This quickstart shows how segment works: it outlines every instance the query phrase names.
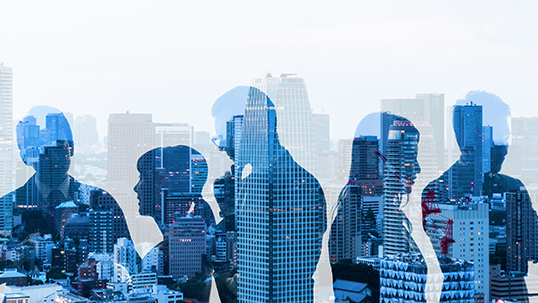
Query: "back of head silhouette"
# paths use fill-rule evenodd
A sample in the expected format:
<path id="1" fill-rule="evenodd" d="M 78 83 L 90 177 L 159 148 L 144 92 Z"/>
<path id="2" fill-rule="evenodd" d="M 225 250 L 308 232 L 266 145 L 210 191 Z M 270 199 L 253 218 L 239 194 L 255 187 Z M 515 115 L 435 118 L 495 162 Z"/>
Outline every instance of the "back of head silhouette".
<path id="1" fill-rule="evenodd" d="M 29 166 L 33 167 L 36 171 L 40 181 L 54 186 L 65 179 L 71 163 L 70 160 L 74 153 L 74 146 L 71 128 L 68 121 L 62 112 L 58 109 L 47 106 L 34 106 L 28 113 L 16 126 L 17 142 L 23 162 Z"/>
<path id="2" fill-rule="evenodd" d="M 226 124 L 234 115 L 244 115 L 246 102 L 248 97 L 250 87 L 246 86 L 237 86 L 224 94 L 214 102 L 211 112 L 214 119 L 214 123 L 216 134 L 212 139 L 216 146 L 222 149 L 225 145 L 226 131 Z"/>
<path id="3" fill-rule="evenodd" d="M 472 105 L 482 106 L 482 126 L 490 126 L 492 129 L 492 136 L 493 146 L 491 149 L 491 167 L 489 172 L 497 173 L 501 170 L 508 148 L 511 133 L 510 129 L 509 120 L 511 113 L 510 107 L 498 96 L 495 94 L 483 91 L 471 91 L 466 94 L 464 98 L 456 101 L 455 106 L 468 105 Z M 464 128 L 458 126 L 454 120 L 456 116 L 453 116 L 453 126 L 457 141 L 464 158 L 468 153 L 463 144 L 462 139 L 463 135 L 460 131 Z M 483 172 L 488 174 L 488 171 Z"/>

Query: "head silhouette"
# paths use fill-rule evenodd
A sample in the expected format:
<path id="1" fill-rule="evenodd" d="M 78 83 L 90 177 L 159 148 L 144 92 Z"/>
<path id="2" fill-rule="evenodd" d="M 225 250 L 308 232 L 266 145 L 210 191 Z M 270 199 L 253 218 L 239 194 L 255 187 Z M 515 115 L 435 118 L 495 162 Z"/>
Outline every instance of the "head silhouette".
<path id="1" fill-rule="evenodd" d="M 249 92 L 249 86 L 237 86 L 219 97 L 214 103 L 211 112 L 214 119 L 214 123 L 216 134 L 211 140 L 220 148 L 224 148 L 227 129 L 227 123 L 233 116 L 240 115 L 244 115 L 245 107 Z"/>
<path id="2" fill-rule="evenodd" d="M 208 167 L 205 159 L 198 151 L 188 146 L 179 145 L 170 147 L 152 149 L 141 156 L 137 163 L 137 168 L 140 174 L 139 181 L 134 188 L 139 200 L 139 210 L 141 215 L 160 216 L 159 210 L 160 204 L 154 201 L 160 201 L 163 190 L 165 190 L 167 195 L 176 194 L 189 194 L 197 196 L 201 195 L 202 189 L 206 181 L 208 173 Z"/>
<path id="3" fill-rule="evenodd" d="M 58 109 L 47 106 L 35 106 L 29 112 L 16 126 L 17 142 L 22 160 L 26 165 L 31 166 L 36 170 L 38 179 L 41 181 L 52 185 L 65 179 L 71 163 L 71 158 L 74 153 L 74 146 L 71 128 L 68 121 L 62 112 Z"/>
<path id="4" fill-rule="evenodd" d="M 497 173 L 501 170 L 508 148 L 511 133 L 510 130 L 509 119 L 511 115 L 510 107 L 498 96 L 495 94 L 483 91 L 471 91 L 466 94 L 465 98 L 457 100 L 455 105 L 465 105 L 471 103 L 482 106 L 483 115 L 482 126 L 491 126 L 493 135 L 492 137 L 494 146 L 491 151 L 491 173 Z M 457 138 L 461 137 L 460 130 L 453 122 L 454 130 Z M 462 144 L 458 139 L 458 144 L 461 150 L 463 148 Z"/>

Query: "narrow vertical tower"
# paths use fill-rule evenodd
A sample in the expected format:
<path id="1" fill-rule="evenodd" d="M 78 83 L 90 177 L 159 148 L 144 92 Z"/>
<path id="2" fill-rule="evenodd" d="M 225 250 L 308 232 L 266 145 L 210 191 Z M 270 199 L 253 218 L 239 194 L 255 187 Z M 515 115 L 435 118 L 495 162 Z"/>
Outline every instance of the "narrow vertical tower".
<path id="1" fill-rule="evenodd" d="M 239 302 L 314 302 L 314 281 L 312 277 L 316 269 L 322 245 L 322 236 L 325 230 L 325 200 L 318 181 L 304 168 L 299 165 L 280 142 L 277 132 L 277 113 L 275 106 L 266 94 L 255 88 L 251 88 L 243 120 L 241 148 L 236 156 L 236 178 L 240 179 L 236 199 L 236 210 L 239 248 L 238 259 L 238 270 L 239 274 L 238 293 Z"/>
<path id="2" fill-rule="evenodd" d="M 387 162 L 391 166 L 385 165 L 384 181 L 383 234 L 384 252 L 388 255 L 394 255 L 400 253 L 406 253 L 410 252 L 410 243 L 411 239 L 409 233 L 404 224 L 407 224 L 407 220 L 402 208 L 405 203 L 416 175 L 420 171 L 417 162 L 419 133 L 410 121 L 396 120 L 390 127 L 387 140 L 386 153 Z"/>
<path id="3" fill-rule="evenodd" d="M 481 105 L 477 105 L 472 103 L 465 105 L 455 105 L 453 111 L 453 123 L 456 136 L 456 140 L 459 146 L 461 153 L 460 161 L 464 164 L 459 167 L 457 172 L 453 174 L 451 182 L 452 186 L 449 190 L 450 198 L 457 200 L 464 198 L 467 195 L 481 195 L 483 180 L 482 156 L 483 150 L 482 130 L 483 110 Z"/>
<path id="4" fill-rule="evenodd" d="M 12 217 L 13 203 L 12 198 L 4 195 L 12 190 L 13 184 L 12 162 L 13 156 L 12 150 L 13 132 L 13 91 L 12 68 L 6 66 L 0 62 L 0 197 L 4 196 L 3 198 L 0 198 L 0 234 L 7 236 L 11 236 L 12 222 Z"/>

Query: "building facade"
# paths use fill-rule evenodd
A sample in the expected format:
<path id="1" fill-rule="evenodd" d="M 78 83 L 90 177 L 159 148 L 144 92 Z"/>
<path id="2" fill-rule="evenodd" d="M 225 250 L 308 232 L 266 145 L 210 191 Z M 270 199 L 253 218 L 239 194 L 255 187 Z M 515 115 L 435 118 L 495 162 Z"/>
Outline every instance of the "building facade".
<path id="1" fill-rule="evenodd" d="M 239 275 L 238 288 L 239 302 L 312 302 L 314 297 L 314 282 L 312 278 L 318 263 L 326 219 L 325 200 L 318 181 L 300 164 L 296 162 L 284 144 L 280 144 L 277 124 L 280 120 L 277 116 L 276 104 L 271 101 L 266 94 L 255 88 L 251 88 L 243 122 L 241 148 L 236 161 L 237 179 L 243 176 L 237 185 L 238 193 L 236 197 L 236 218 L 238 233 L 238 271 Z"/>
<path id="2" fill-rule="evenodd" d="M 12 68 L 6 66 L 0 62 L 0 198 L 0 226 L 0 235 L 10 236 L 13 225 L 12 212 L 13 214 L 13 196 L 3 196 L 12 191 L 13 187 L 13 143 L 13 79 Z"/>
<path id="3" fill-rule="evenodd" d="M 177 218 L 175 222 L 170 227 L 169 246 L 170 274 L 175 278 L 180 278 L 184 276 L 193 277 L 197 271 L 202 270 L 202 259 L 206 252 L 206 225 L 201 217 L 197 217 L 187 216 L 188 217 Z"/>

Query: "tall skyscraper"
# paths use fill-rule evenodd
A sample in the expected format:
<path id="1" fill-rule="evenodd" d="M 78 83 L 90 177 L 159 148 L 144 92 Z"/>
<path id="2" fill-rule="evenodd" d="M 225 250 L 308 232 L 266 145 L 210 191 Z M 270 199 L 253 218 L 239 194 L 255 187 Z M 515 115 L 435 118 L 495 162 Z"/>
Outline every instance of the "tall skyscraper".
<path id="1" fill-rule="evenodd" d="M 123 114 L 110 114 L 108 121 L 108 174 L 107 187 L 116 200 L 122 208 L 126 218 L 132 218 L 138 215 L 139 209 L 137 198 L 133 188 L 138 182 L 139 173 L 136 166 L 137 161 L 140 156 L 152 148 L 155 141 L 155 128 L 153 123 L 151 114 L 133 114 L 128 112 Z M 134 231 L 131 227 L 130 233 L 132 238 L 144 238 L 142 235 L 147 232 L 154 231 L 139 224 L 133 227 L 140 229 Z M 152 238 L 155 235 L 151 234 L 146 239 Z"/>
<path id="2" fill-rule="evenodd" d="M 533 208 L 531 199 L 529 193 L 524 190 L 505 192 L 506 206 L 506 237 L 507 245 L 506 268 L 508 272 L 526 274 L 528 270 L 528 262 L 537 260 L 538 253 L 535 241 L 536 239 L 538 218 L 536 212 Z"/>
<path id="3" fill-rule="evenodd" d="M 111 253 L 113 249 L 114 244 L 112 234 L 112 226 L 113 216 L 111 210 L 99 209 L 91 209 L 89 212 L 89 228 L 88 232 L 89 236 L 89 251 L 97 253 Z"/>
<path id="4" fill-rule="evenodd" d="M 453 171 L 449 177 L 449 195 L 450 199 L 458 200 L 468 195 L 480 195 L 482 191 L 483 173 L 482 164 L 483 142 L 482 135 L 483 131 L 482 124 L 482 106 L 474 104 L 471 101 L 471 104 L 454 106 L 453 115 L 453 125 L 457 143 L 462 154 L 459 166 Z"/>
<path id="5" fill-rule="evenodd" d="M 491 152 L 494 144 L 493 139 L 493 127 L 491 126 L 483 126 L 482 131 L 482 138 L 483 144 L 482 153 L 482 157 L 483 165 L 482 163 L 483 172 L 486 173 L 490 172 L 491 168 L 492 155 Z"/>
<path id="6" fill-rule="evenodd" d="M 316 143 L 316 150 L 318 153 L 330 151 L 330 116 L 327 114 L 313 114 Z"/>
<path id="7" fill-rule="evenodd" d="M 354 139 L 352 148 L 350 173 L 349 174 L 349 181 L 360 186 L 362 195 L 381 195 L 383 190 L 383 180 L 379 170 L 379 158 L 376 153 L 379 149 L 379 139 L 375 136 L 361 136 Z"/>
<path id="8" fill-rule="evenodd" d="M 410 243 L 411 239 L 408 231 L 404 225 L 407 221 L 405 214 L 401 209 L 406 202 L 407 196 L 409 192 L 407 186 L 412 186 L 412 183 L 408 182 L 416 177 L 419 133 L 410 121 L 395 120 L 389 130 L 388 134 L 386 150 L 386 157 L 392 169 L 385 165 L 384 182 L 383 233 L 384 253 L 387 255 L 394 255 L 400 253 L 408 253 L 410 250 Z"/>
<path id="9" fill-rule="evenodd" d="M 361 231 L 363 215 L 362 201 L 364 196 L 382 195 L 383 191 L 383 180 L 379 172 L 379 158 L 377 154 L 379 144 L 376 136 L 360 136 L 352 141 L 351 162 L 349 173 L 349 181 L 342 191 L 338 198 L 338 212 L 332 224 L 329 244 L 330 260 L 332 264 L 344 259 L 348 259 L 355 260 L 355 258 L 361 255 L 362 236 L 363 234 L 366 241 L 370 228 L 370 224 L 368 224 L 367 230 Z M 375 226 L 375 222 L 370 221 L 375 219 L 368 219 L 369 223 L 371 223 Z"/>
<path id="10" fill-rule="evenodd" d="M 238 256 L 238 302 L 314 302 L 314 281 L 312 277 L 316 269 L 322 245 L 322 236 L 325 230 L 325 201 L 318 182 L 300 163 L 296 163 L 284 144 L 280 145 L 277 125 L 280 121 L 278 105 L 273 103 L 262 91 L 252 87 L 249 94 L 241 134 L 242 138 L 240 151 L 236 158 L 236 175 L 239 180 L 236 201 L 236 217 L 239 247 Z M 288 132 L 289 145 L 297 147 L 305 143 L 302 137 L 293 142 Z M 303 94 L 297 102 L 302 109 L 310 113 L 310 108 L 303 108 L 300 103 L 305 101 Z M 305 113 L 294 110 L 295 115 L 305 117 Z M 294 79 L 299 86 L 303 87 L 302 80 Z M 282 76 L 279 81 L 292 82 Z"/>
<path id="11" fill-rule="evenodd" d="M 13 141 L 13 87 L 12 68 L 6 66 L 0 61 L 0 198 L 13 190 L 13 153 L 12 149 Z M 13 205 L 12 197 L 4 197 L 0 199 L 0 234 L 7 236 L 11 235 L 12 223 L 12 217 Z"/>
<path id="12" fill-rule="evenodd" d="M 256 87 L 266 94 L 274 104 L 278 119 L 277 130 L 281 144 L 288 150 L 298 164 L 308 171 L 313 173 L 317 172 L 317 158 L 315 129 L 312 111 L 304 79 L 298 77 L 294 77 L 295 74 L 281 74 L 278 78 L 268 74 L 263 78 L 258 78 L 253 80 L 252 87 Z"/>
<path id="13" fill-rule="evenodd" d="M 353 184 L 347 184 L 338 198 L 339 207 L 338 212 L 331 226 L 331 234 L 329 246 L 329 250 L 330 262 L 333 264 L 345 259 L 354 260 L 361 255 L 361 247 L 362 243 L 361 232 L 361 187 Z"/>
<path id="14" fill-rule="evenodd" d="M 349 179 L 349 174 L 351 166 L 351 160 L 353 145 L 353 139 L 338 139 L 338 149 L 337 172 L 337 178 L 345 180 Z"/>
<path id="15" fill-rule="evenodd" d="M 124 114 L 110 114 L 108 121 L 108 182 L 115 184 L 123 184 L 127 183 L 135 184 L 138 180 L 138 173 L 136 170 L 136 163 L 139 156 L 152 148 L 155 141 L 155 128 L 153 123 L 151 114 L 133 114 L 128 112 Z"/>

